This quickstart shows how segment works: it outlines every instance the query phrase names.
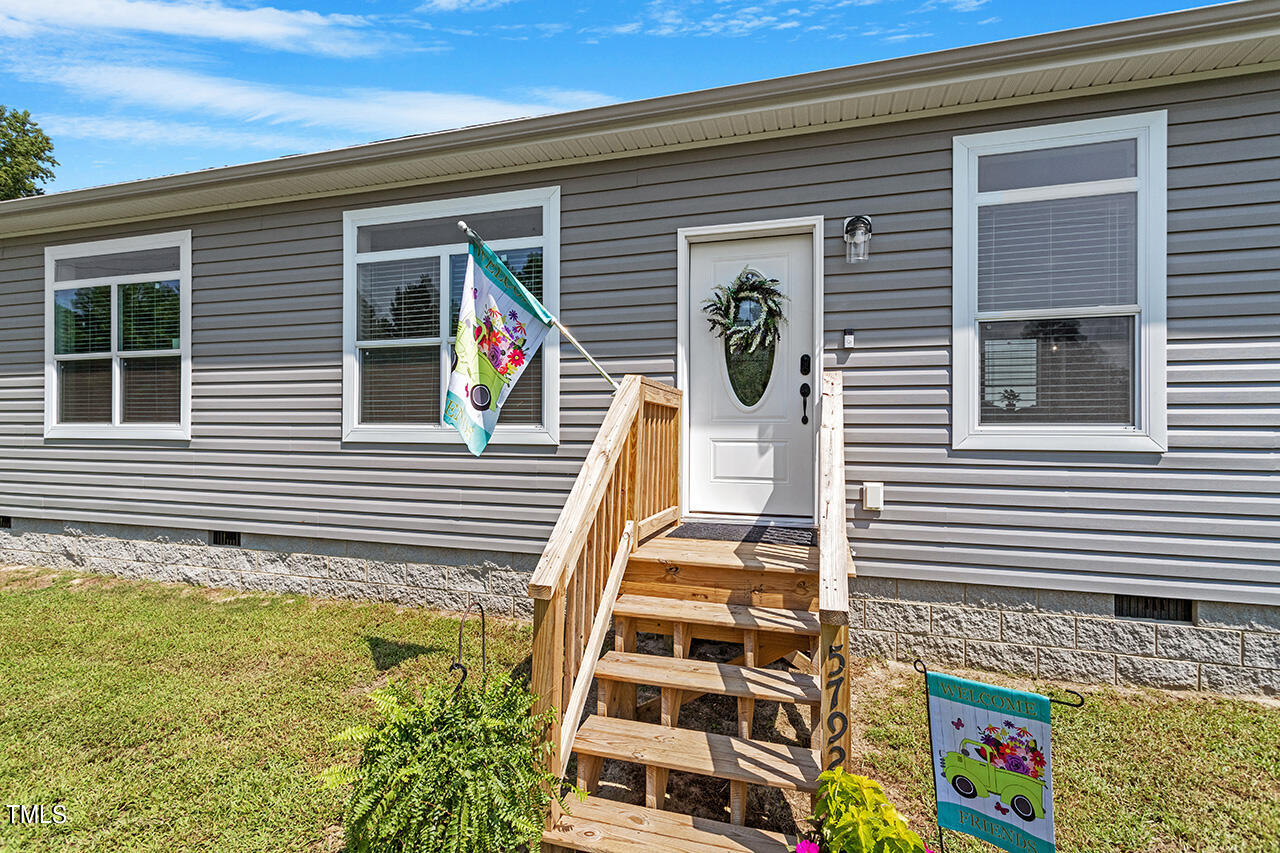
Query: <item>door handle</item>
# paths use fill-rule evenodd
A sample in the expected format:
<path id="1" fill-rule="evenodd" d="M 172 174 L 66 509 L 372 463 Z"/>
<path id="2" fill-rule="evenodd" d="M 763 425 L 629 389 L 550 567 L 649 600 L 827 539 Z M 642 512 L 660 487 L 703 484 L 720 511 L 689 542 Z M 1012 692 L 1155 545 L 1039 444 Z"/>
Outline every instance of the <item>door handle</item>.
<path id="1" fill-rule="evenodd" d="M 811 393 L 811 385 L 806 382 L 801 384 L 800 389 L 800 394 L 802 398 L 802 424 L 806 424 L 810 421 L 807 412 L 807 405 L 808 399 Z"/>

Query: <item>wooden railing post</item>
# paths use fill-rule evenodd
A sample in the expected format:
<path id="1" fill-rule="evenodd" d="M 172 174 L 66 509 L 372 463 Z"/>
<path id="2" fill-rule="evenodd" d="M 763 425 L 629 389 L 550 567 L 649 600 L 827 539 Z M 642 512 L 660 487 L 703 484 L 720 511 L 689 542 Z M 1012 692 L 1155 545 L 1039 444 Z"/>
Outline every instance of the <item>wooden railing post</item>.
<path id="1" fill-rule="evenodd" d="M 534 625 L 531 688 L 536 697 L 534 713 L 539 715 L 555 708 L 555 717 L 545 734 L 548 743 L 558 746 L 561 740 L 563 721 L 560 710 L 564 706 L 562 692 L 565 646 L 564 594 L 560 593 L 548 599 L 534 599 Z M 546 757 L 546 766 L 554 775 L 559 776 L 562 757 L 553 751 Z M 547 826 L 552 827 L 561 816 L 560 806 L 553 796 Z"/>
<path id="2" fill-rule="evenodd" d="M 848 767 L 850 763 L 851 737 L 849 716 L 851 695 L 848 668 L 849 631 L 848 624 L 848 578 L 853 573 L 847 533 L 843 427 L 843 405 L 842 374 L 838 369 L 823 372 L 821 388 L 819 444 L 820 490 L 819 525 L 819 614 L 821 625 L 816 669 L 822 688 L 820 716 L 819 749 L 823 768 Z"/>

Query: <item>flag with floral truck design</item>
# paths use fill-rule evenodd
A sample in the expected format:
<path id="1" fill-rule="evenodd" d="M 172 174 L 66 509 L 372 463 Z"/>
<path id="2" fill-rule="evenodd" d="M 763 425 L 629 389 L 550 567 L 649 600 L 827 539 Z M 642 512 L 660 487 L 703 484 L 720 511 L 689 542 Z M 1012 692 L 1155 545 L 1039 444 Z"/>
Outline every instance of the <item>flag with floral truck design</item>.
<path id="1" fill-rule="evenodd" d="M 931 671 L 926 675 L 937 798 L 938 823 L 941 827 L 964 832 L 1014 853 L 1051 853 L 1055 851 L 1050 740 L 1050 703 L 1046 696 L 981 683 Z"/>
<path id="2" fill-rule="evenodd" d="M 444 413 L 444 421 L 456 429 L 471 452 L 478 457 L 483 452 L 494 432 L 501 407 L 526 367 L 549 333 L 553 320 L 546 308 L 521 283 L 490 248 L 473 240 L 470 246 Z"/>

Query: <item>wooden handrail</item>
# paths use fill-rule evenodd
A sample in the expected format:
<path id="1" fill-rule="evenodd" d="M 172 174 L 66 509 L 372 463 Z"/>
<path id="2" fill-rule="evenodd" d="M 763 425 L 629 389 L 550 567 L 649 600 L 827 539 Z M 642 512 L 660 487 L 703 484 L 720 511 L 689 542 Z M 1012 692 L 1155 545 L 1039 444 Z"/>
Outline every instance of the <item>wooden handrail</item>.
<path id="1" fill-rule="evenodd" d="M 843 418 L 843 378 L 841 370 L 825 370 L 822 376 L 820 400 L 819 457 L 820 484 L 818 529 L 819 543 L 819 616 L 821 625 L 817 666 L 822 685 L 821 723 L 819 736 L 821 761 L 825 770 L 849 766 L 851 745 L 849 717 L 850 703 L 848 621 L 848 579 L 854 572 L 847 529 Z"/>
<path id="2" fill-rule="evenodd" d="M 819 603 L 820 619 L 823 624 L 847 625 L 849 606 L 848 579 L 853 570 L 847 531 L 845 466 L 844 460 L 842 371 L 825 370 L 821 381 L 819 447 L 820 469 L 820 506 L 818 527 L 820 555 L 819 572 Z"/>
<path id="3" fill-rule="evenodd" d="M 627 375 L 615 395 L 531 579 L 528 593 L 534 600 L 533 691 L 537 697 L 534 712 L 559 711 L 546 737 L 558 748 L 547 764 L 555 775 L 563 776 L 629 557 L 640 539 L 679 519 L 679 417 L 682 395 L 676 388 L 636 375 Z M 553 805 L 550 823 L 559 819 L 559 808 Z"/>

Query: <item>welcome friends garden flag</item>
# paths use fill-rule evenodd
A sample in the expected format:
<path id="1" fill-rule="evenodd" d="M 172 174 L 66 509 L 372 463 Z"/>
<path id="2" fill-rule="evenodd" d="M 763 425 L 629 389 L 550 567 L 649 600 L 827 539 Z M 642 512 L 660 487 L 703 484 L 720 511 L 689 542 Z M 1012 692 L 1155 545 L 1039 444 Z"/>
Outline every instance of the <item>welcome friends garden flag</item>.
<path id="1" fill-rule="evenodd" d="M 1013 853 L 1052 853 L 1055 849 L 1054 839 L 1050 739 L 1050 702 L 1046 696 L 985 684 L 931 671 L 926 674 L 939 826 L 975 836 Z"/>
<path id="2" fill-rule="evenodd" d="M 472 239 L 460 309 L 453 360 L 444 409 L 444 421 L 456 429 L 471 452 L 478 457 L 493 434 L 501 407 L 515 383 L 546 337 L 553 321 L 549 312 L 515 277 L 489 247 Z"/>

